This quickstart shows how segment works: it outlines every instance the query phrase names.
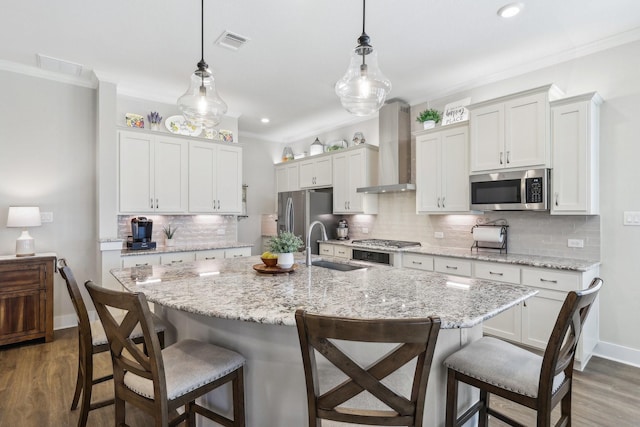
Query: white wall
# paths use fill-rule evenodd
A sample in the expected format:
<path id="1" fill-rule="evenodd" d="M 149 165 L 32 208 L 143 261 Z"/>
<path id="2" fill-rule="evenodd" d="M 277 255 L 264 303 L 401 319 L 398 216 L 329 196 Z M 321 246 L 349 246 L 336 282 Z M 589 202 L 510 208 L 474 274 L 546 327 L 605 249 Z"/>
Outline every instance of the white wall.
<path id="1" fill-rule="evenodd" d="M 15 240 L 20 233 L 18 229 L 6 228 L 7 208 L 12 205 L 38 205 L 42 211 L 53 212 L 54 221 L 33 229 L 29 232 L 35 239 L 37 252 L 56 252 L 59 257 L 65 257 L 80 282 L 97 276 L 95 251 L 97 240 L 95 158 L 95 139 L 96 90 L 0 70 L 0 92 L 2 96 L 0 107 L 0 254 L 15 254 Z M 55 273 L 54 296 L 54 328 L 65 318 L 76 319 L 63 280 Z"/>

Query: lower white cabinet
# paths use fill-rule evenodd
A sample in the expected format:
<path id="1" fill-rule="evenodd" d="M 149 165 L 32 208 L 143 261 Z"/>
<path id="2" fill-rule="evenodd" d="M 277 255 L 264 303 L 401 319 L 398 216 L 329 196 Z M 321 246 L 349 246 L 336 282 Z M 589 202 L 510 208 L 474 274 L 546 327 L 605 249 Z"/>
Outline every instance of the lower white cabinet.
<path id="1" fill-rule="evenodd" d="M 352 258 L 352 249 L 342 245 L 336 245 L 328 243 L 319 243 L 319 254 L 327 256 L 334 256 L 340 258 L 346 259 L 348 260 Z"/>
<path id="2" fill-rule="evenodd" d="M 197 251 L 195 254 L 195 259 L 198 260 L 206 260 L 223 259 L 225 254 L 225 250 L 223 249 L 217 249 L 215 250 L 211 250 Z"/>
<path id="3" fill-rule="evenodd" d="M 319 254 L 321 255 L 330 256 L 334 256 L 335 250 L 335 245 L 331 244 L 320 243 L 319 246 Z"/>
<path id="4" fill-rule="evenodd" d="M 410 253 L 404 253 L 402 259 L 402 267 L 415 269 L 427 271 L 434 271 L 434 257 L 429 255 L 416 254 Z"/>
<path id="5" fill-rule="evenodd" d="M 231 248 L 225 249 L 225 258 L 235 258 L 242 257 L 251 256 L 251 248 L 249 247 L 243 247 L 241 248 Z"/>
<path id="6" fill-rule="evenodd" d="M 160 254 L 151 254 L 147 255 L 138 255 L 132 256 L 122 257 L 122 268 L 149 266 L 161 264 Z"/>
<path id="7" fill-rule="evenodd" d="M 472 261 L 452 258 L 440 257 L 436 257 L 434 260 L 434 271 L 445 274 L 452 275 L 462 276 L 467 277 L 471 277 L 471 271 Z"/>
<path id="8" fill-rule="evenodd" d="M 161 264 L 179 264 L 187 262 L 191 262 L 195 260 L 195 252 L 171 252 L 169 253 L 162 253 L 160 256 Z"/>

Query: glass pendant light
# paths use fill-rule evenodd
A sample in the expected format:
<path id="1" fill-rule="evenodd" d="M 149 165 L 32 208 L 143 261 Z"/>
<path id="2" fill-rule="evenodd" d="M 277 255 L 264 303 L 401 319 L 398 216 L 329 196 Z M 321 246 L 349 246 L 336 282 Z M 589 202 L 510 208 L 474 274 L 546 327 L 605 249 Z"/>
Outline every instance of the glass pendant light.
<path id="1" fill-rule="evenodd" d="M 204 0 L 201 0 L 201 59 L 197 64 L 197 68 L 191 76 L 191 82 L 189 88 L 178 100 L 178 107 L 187 121 L 195 125 L 200 125 L 206 128 L 211 128 L 219 124 L 222 116 L 227 112 L 227 104 L 221 99 L 216 90 L 214 78 L 204 59 L 204 29 Z"/>
<path id="2" fill-rule="evenodd" d="M 387 96 L 391 89 L 391 82 L 382 73 L 378 66 L 377 59 L 377 53 L 370 44 L 370 39 L 365 30 L 365 0 L 363 0 L 363 29 L 362 34 L 358 39 L 358 45 L 352 52 L 350 65 L 346 73 L 335 85 L 335 91 L 341 101 L 343 107 L 352 114 L 358 116 L 368 116 L 378 111 L 384 103 Z"/>

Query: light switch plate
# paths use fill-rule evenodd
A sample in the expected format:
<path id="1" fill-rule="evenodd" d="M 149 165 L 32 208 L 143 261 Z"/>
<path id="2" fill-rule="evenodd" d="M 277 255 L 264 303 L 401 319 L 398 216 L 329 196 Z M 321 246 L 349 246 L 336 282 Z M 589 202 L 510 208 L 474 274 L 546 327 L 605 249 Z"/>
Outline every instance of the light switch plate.
<path id="1" fill-rule="evenodd" d="M 584 240 L 582 239 L 568 239 L 568 247 L 575 248 L 583 248 L 584 246 Z"/>
<path id="2" fill-rule="evenodd" d="M 624 214 L 623 225 L 638 226 L 640 226 L 640 212 L 636 211 L 625 211 Z"/>
<path id="3" fill-rule="evenodd" d="M 364 227 L 363 226 L 361 230 L 363 234 L 368 234 L 369 231 L 368 228 Z"/>
<path id="4" fill-rule="evenodd" d="M 53 221 L 53 212 L 41 212 L 40 214 L 42 223 L 52 223 Z"/>
<path id="5" fill-rule="evenodd" d="M 434 237 L 439 239 L 443 239 L 444 237 L 444 233 L 442 232 L 434 232 Z"/>

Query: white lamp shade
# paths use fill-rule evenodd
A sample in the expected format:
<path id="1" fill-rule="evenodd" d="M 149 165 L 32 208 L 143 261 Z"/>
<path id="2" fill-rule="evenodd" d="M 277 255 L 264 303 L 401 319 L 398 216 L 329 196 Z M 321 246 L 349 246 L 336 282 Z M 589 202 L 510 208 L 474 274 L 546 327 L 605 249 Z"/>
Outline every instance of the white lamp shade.
<path id="1" fill-rule="evenodd" d="M 21 228 L 28 227 L 41 226 L 41 220 L 39 207 L 9 207 L 7 223 L 7 227 L 16 227 Z"/>

